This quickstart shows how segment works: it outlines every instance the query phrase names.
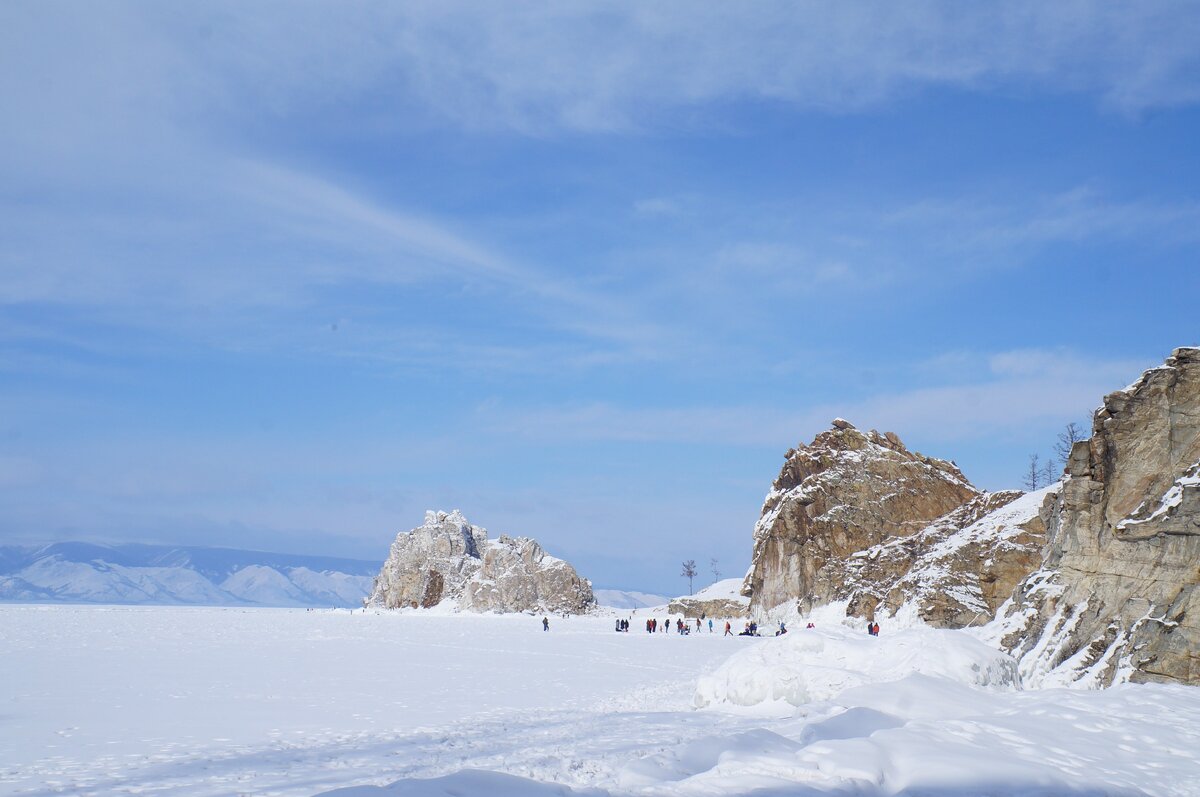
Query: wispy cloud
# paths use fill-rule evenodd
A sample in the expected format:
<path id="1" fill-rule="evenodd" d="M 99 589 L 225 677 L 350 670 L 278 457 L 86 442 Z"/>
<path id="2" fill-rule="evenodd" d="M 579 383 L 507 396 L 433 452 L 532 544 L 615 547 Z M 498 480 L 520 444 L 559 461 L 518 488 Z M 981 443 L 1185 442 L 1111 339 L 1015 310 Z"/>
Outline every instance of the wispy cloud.
<path id="1" fill-rule="evenodd" d="M 1055 424 L 1087 418 L 1104 394 L 1120 388 L 1154 363 L 1094 359 L 1066 350 L 1025 349 L 991 354 L 965 354 L 954 357 L 974 378 L 873 395 L 844 403 L 799 407 L 773 405 L 644 407 L 626 407 L 596 402 L 571 406 L 509 411 L 496 404 L 479 408 L 483 421 L 502 431 L 537 440 L 605 440 L 621 442 L 783 447 L 810 439 L 836 417 L 850 418 L 858 427 L 894 431 L 902 436 L 948 444 L 1000 435 L 1012 438 L 1028 434 L 1031 424 Z"/>
<path id="2" fill-rule="evenodd" d="M 1200 203 L 1192 201 L 1115 197 L 1088 186 L 1079 186 L 1065 191 L 1032 196 L 1021 202 L 1008 202 L 996 197 L 966 196 L 923 200 L 883 213 L 883 220 L 890 228 L 941 232 L 926 239 L 945 248 L 998 252 L 1056 242 L 1105 241 L 1140 239 L 1153 241 L 1158 245 L 1195 244 L 1200 242 Z"/>
<path id="3" fill-rule="evenodd" d="M 774 2 L 747 9 L 718 3 L 670 3 L 618 7 L 591 1 L 550 9 L 539 3 L 359 4 L 352 11 L 330 5 L 288 9 L 215 3 L 173 8 L 117 3 L 94 9 L 74 6 L 70 14 L 50 13 L 44 5 L 6 4 L 0 15 L 0 86 L 5 118 L 28 118 L 38 110 L 46 128 L 32 122 L 8 133 L 40 147 L 59 145 L 64 122 L 114 130 L 132 116 L 144 123 L 148 107 L 190 127 L 248 105 L 281 119 L 303 108 L 338 109 L 367 97 L 386 101 L 378 123 L 398 128 L 438 124 L 531 132 L 631 130 L 695 117 L 694 109 L 739 100 L 774 101 L 819 111 L 854 112 L 936 85 L 986 91 L 1002 86 L 1059 93 L 1085 92 L 1124 112 L 1200 101 L 1197 73 L 1200 19 L 1189 6 L 1166 2 L 1124 4 L 1020 2 L 974 7 L 969 14 L 953 3 L 928 0 L 899 6 L 883 2 L 821 6 Z M 50 43 L 59 45 L 66 58 L 37 58 Z"/>

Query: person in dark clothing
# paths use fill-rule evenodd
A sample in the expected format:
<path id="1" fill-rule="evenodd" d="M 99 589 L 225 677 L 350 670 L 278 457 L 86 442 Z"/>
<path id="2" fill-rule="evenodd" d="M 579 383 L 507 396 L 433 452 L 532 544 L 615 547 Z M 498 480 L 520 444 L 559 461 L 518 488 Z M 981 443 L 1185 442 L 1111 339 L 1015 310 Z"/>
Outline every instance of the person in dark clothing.
<path id="1" fill-rule="evenodd" d="M 548 631 L 549 627 L 549 622 L 548 617 L 543 617 L 543 629 L 544 631 Z"/>

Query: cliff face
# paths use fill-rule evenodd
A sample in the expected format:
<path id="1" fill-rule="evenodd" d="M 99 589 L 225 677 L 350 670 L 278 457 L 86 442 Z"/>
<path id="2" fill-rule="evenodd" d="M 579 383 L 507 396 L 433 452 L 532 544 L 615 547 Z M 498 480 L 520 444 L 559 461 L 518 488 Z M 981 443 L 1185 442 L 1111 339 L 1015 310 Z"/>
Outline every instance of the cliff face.
<path id="1" fill-rule="evenodd" d="M 1046 537 L 1041 510 L 1044 500 L 1058 489 L 1058 485 L 1027 494 L 1015 490 L 981 494 L 910 536 L 892 538 L 852 556 L 843 566 L 843 598 L 848 599 L 850 613 L 870 617 L 881 611 L 892 614 L 906 604 L 914 607 L 925 622 L 938 627 L 956 628 L 987 624 L 1010 596 L 1019 582 L 1040 566 Z"/>
<path id="2" fill-rule="evenodd" d="M 810 445 L 791 450 L 764 503 L 760 519 L 755 527 L 752 565 L 742 591 L 751 597 L 751 612 L 760 614 L 780 605 L 794 605 L 803 612 L 823 603 L 851 597 L 845 578 L 852 557 L 880 544 L 919 533 L 931 522 L 980 495 L 952 463 L 910 452 L 893 433 L 862 432 L 844 420 L 836 419 L 833 428 L 818 435 Z M 875 606 L 864 603 L 860 609 L 870 612 Z"/>
<path id="3" fill-rule="evenodd" d="M 451 512 L 427 512 L 423 526 L 398 535 L 376 580 L 366 605 L 388 608 L 428 608 L 451 600 L 458 608 L 469 611 L 581 613 L 596 605 L 589 582 L 581 578 L 567 562 L 548 555 L 535 540 L 504 536 L 489 541 L 486 530 L 470 524 L 458 510 Z"/>
<path id="4" fill-rule="evenodd" d="M 1102 687 L 1118 680 L 1200 682 L 1200 349 L 1181 347 L 1161 366 L 1148 371 L 1130 387 L 1107 396 L 1094 416 L 1092 439 L 1074 444 L 1062 490 L 1049 498 L 1045 511 L 1050 541 L 1042 568 L 1021 582 L 995 631 L 1001 643 L 1017 657 L 1024 677 L 1033 683 L 1080 682 Z"/>

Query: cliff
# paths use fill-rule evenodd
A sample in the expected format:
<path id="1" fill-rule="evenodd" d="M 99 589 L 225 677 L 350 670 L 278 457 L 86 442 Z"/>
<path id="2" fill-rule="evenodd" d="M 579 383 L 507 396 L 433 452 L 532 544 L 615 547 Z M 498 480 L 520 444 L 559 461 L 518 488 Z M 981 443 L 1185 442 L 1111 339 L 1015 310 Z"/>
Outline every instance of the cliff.
<path id="1" fill-rule="evenodd" d="M 427 512 L 423 525 L 398 535 L 365 604 L 387 608 L 427 608 L 447 603 L 464 611 L 582 613 L 596 605 L 589 581 L 582 579 L 570 564 L 547 554 L 534 539 L 502 536 L 490 541 L 484 528 L 471 525 L 458 510 L 451 512 Z"/>
<path id="2" fill-rule="evenodd" d="M 848 422 L 837 418 L 830 430 L 818 434 L 811 444 L 787 451 L 786 461 L 767 496 L 755 528 L 752 564 L 742 591 L 751 598 L 750 613 L 761 614 L 779 606 L 795 607 L 803 613 L 820 604 L 861 596 L 864 600 L 851 610 L 870 614 L 881 597 L 865 591 L 858 593 L 846 581 L 850 561 L 877 545 L 917 535 L 932 522 L 981 495 L 952 463 L 909 451 L 894 433 L 860 432 Z"/>
<path id="3" fill-rule="evenodd" d="M 1041 568 L 1022 581 L 993 631 L 999 642 L 1018 659 L 1023 677 L 1030 683 L 1080 682 L 1101 687 L 1121 680 L 1200 683 L 1200 479 L 1200 348 L 1179 348 L 1160 366 L 1147 371 L 1129 387 L 1106 396 L 1093 418 L 1092 439 L 1074 444 L 1061 491 L 1046 500 L 1049 542 Z"/>
<path id="4" fill-rule="evenodd" d="M 1047 533 L 1041 510 L 1045 498 L 1058 489 L 1058 484 L 1026 495 L 1016 490 L 981 494 L 912 535 L 892 538 L 853 555 L 842 567 L 842 598 L 848 600 L 849 613 L 870 618 L 879 610 L 894 615 L 902 606 L 911 605 L 925 622 L 938 627 L 955 628 L 987 624 L 1010 596 L 1019 582 L 1040 566 Z"/>

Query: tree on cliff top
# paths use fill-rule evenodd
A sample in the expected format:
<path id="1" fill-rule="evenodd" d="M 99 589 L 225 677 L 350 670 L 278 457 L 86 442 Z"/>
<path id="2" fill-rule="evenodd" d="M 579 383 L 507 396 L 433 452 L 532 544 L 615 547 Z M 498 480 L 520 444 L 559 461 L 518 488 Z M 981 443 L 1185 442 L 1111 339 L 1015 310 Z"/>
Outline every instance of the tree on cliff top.
<path id="1" fill-rule="evenodd" d="M 1071 450 L 1075 442 L 1082 440 L 1087 439 L 1085 431 L 1080 425 L 1074 422 L 1070 422 L 1066 426 L 1057 436 L 1058 441 L 1055 446 L 1055 453 L 1062 466 L 1065 467 Z"/>

